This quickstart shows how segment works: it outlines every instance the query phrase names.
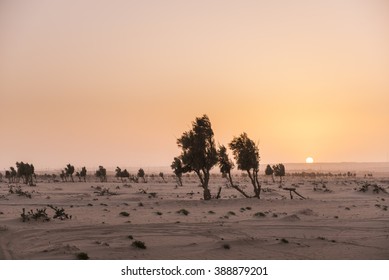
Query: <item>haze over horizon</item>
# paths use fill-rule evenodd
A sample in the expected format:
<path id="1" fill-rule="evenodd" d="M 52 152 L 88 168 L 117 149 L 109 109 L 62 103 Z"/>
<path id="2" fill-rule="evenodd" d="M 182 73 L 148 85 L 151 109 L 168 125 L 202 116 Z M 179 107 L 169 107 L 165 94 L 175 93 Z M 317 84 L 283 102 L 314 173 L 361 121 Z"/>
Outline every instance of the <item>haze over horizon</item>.
<path id="1" fill-rule="evenodd" d="M 188 130 L 195 118 L 207 113 L 210 118 L 217 143 L 226 145 L 243 131 L 259 144 L 261 163 L 303 163 L 309 155 L 317 162 L 387 162 L 389 150 L 389 3 L 383 0 L 363 1 L 180 1 L 22 1 L 0 1 L 0 171 L 20 161 L 32 163 L 38 168 L 62 168 L 68 163 L 78 166 L 168 166 L 180 152 L 175 140 Z"/>

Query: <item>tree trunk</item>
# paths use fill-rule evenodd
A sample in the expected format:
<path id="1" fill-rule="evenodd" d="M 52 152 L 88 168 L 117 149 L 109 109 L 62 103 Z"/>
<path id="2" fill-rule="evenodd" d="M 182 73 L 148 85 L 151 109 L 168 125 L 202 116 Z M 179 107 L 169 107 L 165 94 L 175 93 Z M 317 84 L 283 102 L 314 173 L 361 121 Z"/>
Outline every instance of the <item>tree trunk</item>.
<path id="1" fill-rule="evenodd" d="M 250 198 L 250 196 L 246 194 L 243 190 L 236 185 L 233 184 L 232 177 L 230 172 L 228 172 L 228 176 L 231 186 L 243 195 L 244 197 L 249 198 Z"/>
<path id="2" fill-rule="evenodd" d="M 204 188 L 203 193 L 204 200 L 211 200 L 211 194 L 209 189 L 208 188 Z"/>

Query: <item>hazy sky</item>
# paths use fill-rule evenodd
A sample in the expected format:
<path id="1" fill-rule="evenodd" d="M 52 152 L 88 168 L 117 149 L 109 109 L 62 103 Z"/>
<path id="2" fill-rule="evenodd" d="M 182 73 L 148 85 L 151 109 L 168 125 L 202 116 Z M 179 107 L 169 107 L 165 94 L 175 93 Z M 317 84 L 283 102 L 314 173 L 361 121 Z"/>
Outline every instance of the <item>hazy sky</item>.
<path id="1" fill-rule="evenodd" d="M 188 129 L 196 116 L 206 114 L 210 117 L 217 142 L 226 144 L 243 131 L 259 143 L 261 162 L 304 162 L 307 156 L 312 156 L 316 162 L 351 161 L 386 161 L 389 153 L 389 1 L 334 1 L 179 1 L 30 1 L 0 0 L 0 171 L 18 161 L 33 162 L 37 168 L 58 168 L 70 163 L 79 166 L 168 166 L 179 151 L 175 139 Z"/>

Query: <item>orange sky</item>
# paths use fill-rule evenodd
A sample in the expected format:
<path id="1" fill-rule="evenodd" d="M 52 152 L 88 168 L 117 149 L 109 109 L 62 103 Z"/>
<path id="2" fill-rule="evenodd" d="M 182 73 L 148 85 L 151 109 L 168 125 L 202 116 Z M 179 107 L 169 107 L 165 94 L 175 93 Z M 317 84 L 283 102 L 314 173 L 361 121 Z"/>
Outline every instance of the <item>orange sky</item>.
<path id="1" fill-rule="evenodd" d="M 366 1 L 178 1 L 0 1 L 0 171 L 21 160 L 34 163 L 37 168 L 61 168 L 70 162 L 77 166 L 166 166 L 180 152 L 176 145 L 176 138 L 189 129 L 194 117 L 209 114 L 217 141 L 225 145 L 235 136 L 244 131 L 259 144 L 262 162 L 304 162 L 307 156 L 312 156 L 316 162 L 361 161 L 386 161 L 389 153 L 389 6 L 386 0 Z"/>

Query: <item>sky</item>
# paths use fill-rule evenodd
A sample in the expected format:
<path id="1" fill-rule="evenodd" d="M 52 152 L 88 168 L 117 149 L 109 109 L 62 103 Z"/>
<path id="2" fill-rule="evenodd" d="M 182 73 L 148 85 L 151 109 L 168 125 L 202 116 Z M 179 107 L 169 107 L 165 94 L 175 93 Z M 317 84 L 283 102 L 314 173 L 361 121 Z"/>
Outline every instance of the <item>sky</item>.
<path id="1" fill-rule="evenodd" d="M 317 162 L 380 162 L 388 160 L 389 146 L 389 2 L 384 0 L 262 1 L 170 1 L 95 1 L 1 0 L 0 5 L 0 171 L 20 161 L 34 163 L 36 168 L 63 168 L 68 162 L 76 166 L 168 166 L 180 152 L 175 140 L 189 129 L 195 118 L 207 114 L 211 121 L 217 143 L 227 145 L 234 137 L 244 132 L 259 145 L 261 163 L 302 162 L 310 155 Z"/>

